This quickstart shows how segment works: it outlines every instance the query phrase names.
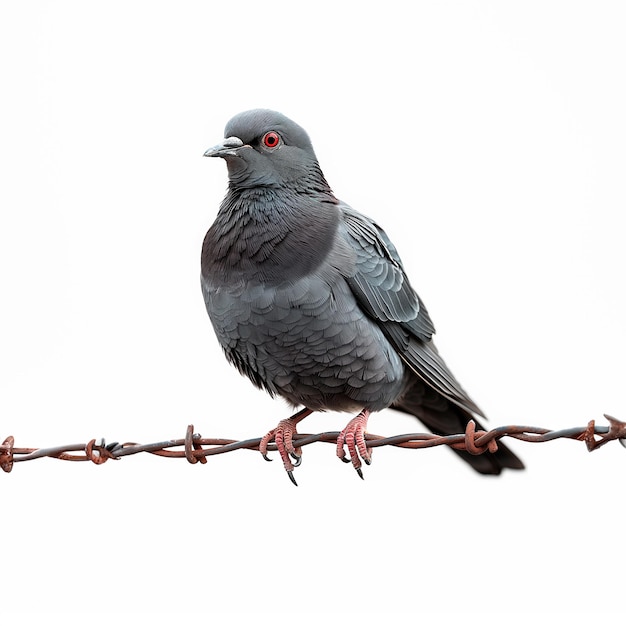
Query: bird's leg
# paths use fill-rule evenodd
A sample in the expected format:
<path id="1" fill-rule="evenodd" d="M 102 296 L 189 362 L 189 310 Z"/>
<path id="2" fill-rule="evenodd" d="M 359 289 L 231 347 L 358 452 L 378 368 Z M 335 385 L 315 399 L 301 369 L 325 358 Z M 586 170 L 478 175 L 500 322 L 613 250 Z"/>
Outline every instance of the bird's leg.
<path id="1" fill-rule="evenodd" d="M 293 471 L 301 462 L 301 448 L 294 448 L 293 443 L 293 437 L 297 432 L 296 426 L 302 420 L 314 411 L 304 408 L 289 418 L 280 421 L 276 428 L 267 433 L 261 440 L 258 448 L 265 460 L 269 461 L 273 460 L 267 456 L 267 449 L 269 442 L 273 439 L 291 481 L 297 486 L 297 484 L 293 476 Z"/>
<path id="2" fill-rule="evenodd" d="M 366 446 L 365 437 L 365 432 L 370 413 L 368 409 L 364 409 L 354 418 L 353 418 L 341 432 L 337 440 L 337 456 L 346 463 L 351 462 L 360 477 L 363 479 L 361 467 L 361 458 L 368 466 L 371 462 L 371 453 Z M 346 458 L 344 447 L 344 442 L 348 449 L 349 458 Z"/>

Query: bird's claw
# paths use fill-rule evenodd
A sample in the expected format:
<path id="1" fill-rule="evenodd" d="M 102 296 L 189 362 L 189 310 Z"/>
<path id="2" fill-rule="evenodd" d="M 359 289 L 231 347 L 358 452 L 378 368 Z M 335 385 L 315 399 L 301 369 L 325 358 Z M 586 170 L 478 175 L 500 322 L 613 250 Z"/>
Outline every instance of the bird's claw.
<path id="1" fill-rule="evenodd" d="M 302 461 L 302 457 L 301 455 L 296 453 L 297 452 L 289 452 L 289 455 L 293 460 L 294 467 L 298 467 L 301 463 Z"/>
<path id="2" fill-rule="evenodd" d="M 263 436 L 259 444 L 259 451 L 265 460 L 271 462 L 272 460 L 267 453 L 267 449 L 268 445 L 273 438 L 274 440 L 274 436 L 277 429 L 273 429 Z"/>
<path id="3" fill-rule="evenodd" d="M 292 483 L 297 486 L 293 473 L 294 468 L 299 466 L 302 461 L 301 448 L 295 448 L 293 444 L 293 437 L 297 434 L 296 425 L 299 420 L 296 415 L 292 418 L 281 420 L 276 428 L 267 433 L 261 440 L 259 444 L 259 451 L 266 461 L 271 461 L 268 455 L 268 445 L 273 440 L 280 455 L 285 469 Z"/>
<path id="4" fill-rule="evenodd" d="M 352 419 L 340 434 L 337 440 L 337 455 L 339 459 L 346 463 L 351 463 L 361 479 L 365 479 L 364 478 L 361 468 L 362 467 L 361 458 L 367 465 L 371 465 L 371 452 L 367 447 L 365 439 L 365 431 L 369 415 L 369 411 L 363 410 L 359 415 Z M 349 456 L 347 458 L 344 448 L 344 443 L 348 450 Z"/>
<path id="5" fill-rule="evenodd" d="M 287 473 L 289 478 L 293 484 L 297 487 L 298 485 L 294 477 L 293 472 L 288 470 Z"/>

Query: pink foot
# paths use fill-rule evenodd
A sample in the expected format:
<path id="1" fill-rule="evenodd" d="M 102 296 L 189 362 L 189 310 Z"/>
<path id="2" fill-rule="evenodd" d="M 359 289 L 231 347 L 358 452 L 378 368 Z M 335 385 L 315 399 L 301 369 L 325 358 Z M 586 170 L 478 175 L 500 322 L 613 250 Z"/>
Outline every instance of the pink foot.
<path id="1" fill-rule="evenodd" d="M 340 434 L 337 440 L 337 456 L 346 463 L 351 462 L 360 477 L 363 479 L 363 474 L 361 468 L 361 458 L 368 466 L 371 462 L 371 452 L 367 448 L 364 435 L 370 413 L 367 409 L 363 409 L 356 417 L 351 420 Z M 348 449 L 349 458 L 346 458 L 344 447 L 344 442 Z"/>
<path id="2" fill-rule="evenodd" d="M 267 433 L 261 440 L 259 444 L 259 450 L 266 461 L 272 461 L 267 455 L 268 444 L 273 440 L 280 455 L 289 477 L 293 484 L 297 486 L 297 483 L 293 475 L 293 469 L 301 464 L 301 448 L 295 448 L 293 444 L 293 436 L 297 434 L 297 424 L 314 411 L 307 409 L 303 409 L 287 419 L 281 420 L 276 428 Z"/>

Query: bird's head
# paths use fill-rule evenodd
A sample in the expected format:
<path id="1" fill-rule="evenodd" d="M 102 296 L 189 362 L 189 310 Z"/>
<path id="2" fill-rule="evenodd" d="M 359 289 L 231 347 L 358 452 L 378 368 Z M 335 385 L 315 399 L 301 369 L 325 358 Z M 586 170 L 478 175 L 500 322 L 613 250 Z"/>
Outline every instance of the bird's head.
<path id="1" fill-rule="evenodd" d="M 227 161 L 230 184 L 236 188 L 309 186 L 329 189 L 320 169 L 308 135 L 299 125 L 280 113 L 265 109 L 255 109 L 240 113 L 229 121 L 225 129 L 225 139 L 219 144 L 206 151 L 203 156 L 222 157 Z"/>

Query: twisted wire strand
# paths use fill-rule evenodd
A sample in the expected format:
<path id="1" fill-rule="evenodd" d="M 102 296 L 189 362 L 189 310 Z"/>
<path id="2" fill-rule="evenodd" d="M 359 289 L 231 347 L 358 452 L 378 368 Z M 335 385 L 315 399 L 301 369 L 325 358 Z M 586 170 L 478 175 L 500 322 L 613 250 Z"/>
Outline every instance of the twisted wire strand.
<path id="1" fill-rule="evenodd" d="M 184 458 L 190 463 L 207 463 L 207 457 L 243 449 L 258 450 L 262 437 L 238 441 L 221 438 L 205 438 L 194 431 L 194 426 L 189 424 L 184 438 L 167 440 L 148 444 L 114 442 L 107 444 L 104 439 L 93 439 L 86 443 L 63 445 L 45 448 L 27 448 L 15 447 L 13 436 L 8 436 L 0 446 L 0 468 L 7 473 L 12 470 L 14 463 L 34 460 L 45 457 L 68 461 L 90 461 L 96 464 L 103 464 L 110 459 L 118 460 L 123 457 L 144 452 L 168 458 Z M 499 439 L 508 437 L 531 443 L 540 443 L 563 439 L 569 439 L 585 442 L 588 450 L 592 451 L 601 447 L 610 441 L 617 440 L 626 448 L 626 423 L 605 414 L 609 426 L 597 426 L 594 419 L 585 426 L 556 430 L 539 427 L 514 425 L 496 427 L 488 431 L 477 430 L 474 421 L 469 422 L 464 433 L 442 436 L 426 433 L 412 433 L 386 437 L 366 433 L 366 446 L 372 448 L 389 445 L 403 448 L 418 449 L 446 445 L 458 450 L 466 450 L 472 454 L 495 453 Z M 294 437 L 294 446 L 301 447 L 319 442 L 336 444 L 339 432 L 333 431 L 314 434 L 299 434 Z M 270 451 L 276 451 L 276 445 L 271 443 L 267 446 Z"/>

